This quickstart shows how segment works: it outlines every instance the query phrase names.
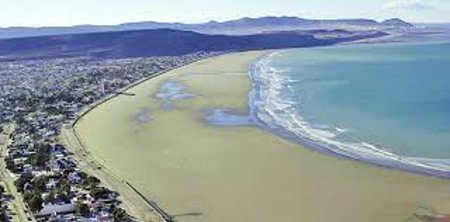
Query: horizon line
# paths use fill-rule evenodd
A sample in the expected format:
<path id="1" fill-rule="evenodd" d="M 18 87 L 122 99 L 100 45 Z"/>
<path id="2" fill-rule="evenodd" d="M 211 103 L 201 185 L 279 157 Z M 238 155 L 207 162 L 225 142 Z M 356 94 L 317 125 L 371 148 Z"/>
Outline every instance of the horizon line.
<path id="1" fill-rule="evenodd" d="M 112 24 L 96 24 L 90 23 L 67 25 L 40 25 L 34 26 L 32 25 L 28 26 L 24 25 L 12 26 L 0 26 L 0 29 L 26 28 L 32 28 L 36 29 L 45 28 L 66 28 L 88 26 L 117 26 L 129 24 L 146 23 L 154 22 L 155 23 L 181 24 L 188 25 L 194 25 L 211 23 L 215 22 L 220 23 L 240 20 L 245 19 L 273 18 L 295 18 L 309 20 L 325 20 L 323 21 L 332 20 L 356 20 L 360 19 L 371 20 L 375 21 L 380 22 L 390 19 L 397 18 L 412 24 L 450 24 L 450 21 L 446 22 L 410 22 L 398 17 L 393 17 L 384 19 L 362 18 L 355 17 L 341 18 L 326 18 L 322 19 L 318 18 L 309 18 L 296 16 L 282 15 L 283 16 L 265 15 L 267 16 L 251 17 L 246 16 L 238 18 L 228 19 L 207 20 L 195 22 L 186 22 L 166 21 L 148 20 L 144 20 L 124 22 Z"/>

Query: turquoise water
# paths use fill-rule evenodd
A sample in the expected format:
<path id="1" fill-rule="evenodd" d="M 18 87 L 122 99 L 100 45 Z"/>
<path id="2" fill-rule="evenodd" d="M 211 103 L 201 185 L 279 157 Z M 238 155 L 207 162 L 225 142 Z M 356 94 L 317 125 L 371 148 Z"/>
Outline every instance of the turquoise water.
<path id="1" fill-rule="evenodd" d="M 450 43 L 430 44 L 419 44 L 354 45 L 292 50 L 270 55 L 257 64 L 261 84 L 259 94 L 260 99 L 255 104 L 259 109 L 258 118 L 269 127 L 281 127 L 290 133 L 317 143 L 331 146 L 338 153 L 363 160 L 372 159 L 386 161 L 382 158 L 399 161 L 414 165 L 426 164 L 438 168 L 448 168 L 450 156 Z"/>

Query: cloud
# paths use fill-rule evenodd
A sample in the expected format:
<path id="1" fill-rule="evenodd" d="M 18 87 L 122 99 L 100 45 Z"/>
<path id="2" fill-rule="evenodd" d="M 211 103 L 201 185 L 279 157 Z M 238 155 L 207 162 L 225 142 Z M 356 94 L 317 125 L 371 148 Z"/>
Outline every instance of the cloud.
<path id="1" fill-rule="evenodd" d="M 435 1 L 431 0 L 391 0 L 383 5 L 383 8 L 389 9 L 393 9 L 412 10 L 417 11 L 421 10 L 425 10 L 433 8 L 432 3 Z"/>

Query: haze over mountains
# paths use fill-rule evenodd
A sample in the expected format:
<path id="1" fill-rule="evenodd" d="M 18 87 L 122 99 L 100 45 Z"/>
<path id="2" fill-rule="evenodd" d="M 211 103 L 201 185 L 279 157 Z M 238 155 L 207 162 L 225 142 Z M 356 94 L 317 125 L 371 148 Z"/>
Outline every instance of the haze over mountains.
<path id="1" fill-rule="evenodd" d="M 242 18 L 242 19 L 220 22 L 210 21 L 212 22 L 194 24 L 174 23 L 148 22 L 125 23 L 118 25 L 83 25 L 68 27 L 42 27 L 38 28 L 28 27 L 20 27 L 0 28 L 0 39 L 39 36 L 88 33 L 123 31 L 162 29 L 174 29 L 188 31 L 192 31 L 205 34 L 249 35 L 250 34 L 258 34 L 266 32 L 271 32 L 288 31 L 310 29 L 334 29 L 357 30 L 388 30 L 405 29 L 413 27 L 413 25 L 397 18 L 387 20 L 380 22 L 374 20 L 364 19 L 317 20 L 294 17 L 285 17 Z"/>

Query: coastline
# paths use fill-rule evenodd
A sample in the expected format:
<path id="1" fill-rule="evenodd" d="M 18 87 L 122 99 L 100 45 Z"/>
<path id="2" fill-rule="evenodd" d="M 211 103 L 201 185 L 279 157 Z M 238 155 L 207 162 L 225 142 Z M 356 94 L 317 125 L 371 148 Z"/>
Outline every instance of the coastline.
<path id="1" fill-rule="evenodd" d="M 213 57 L 218 55 L 214 55 L 192 61 L 186 64 L 163 71 L 144 78 L 130 84 L 120 89 L 116 92 L 101 99 L 86 107 L 79 111 L 77 117 L 63 128 L 60 137 L 61 142 L 67 146 L 68 150 L 74 153 L 74 156 L 80 167 L 91 174 L 97 176 L 103 184 L 116 191 L 120 194 L 119 198 L 127 211 L 133 218 L 133 220 L 141 221 L 162 222 L 170 222 L 174 220 L 162 209 L 154 202 L 151 201 L 146 198 L 128 182 L 124 180 L 116 173 L 103 164 L 93 156 L 90 153 L 86 148 L 75 129 L 75 125 L 86 115 L 99 106 L 121 95 L 128 90 L 156 77 L 184 66 L 206 59 Z"/>
<path id="2" fill-rule="evenodd" d="M 450 168 L 443 162 L 444 160 L 408 157 L 395 154 L 377 146 L 362 141 L 361 145 L 349 144 L 336 140 L 321 137 L 312 133 L 308 136 L 302 134 L 316 130 L 308 127 L 298 112 L 289 112 L 284 110 L 296 110 L 288 103 L 283 102 L 272 104 L 271 101 L 283 101 L 278 95 L 279 85 L 283 85 L 288 84 L 285 79 L 278 76 L 279 74 L 269 64 L 273 56 L 277 56 L 280 52 L 273 52 L 263 56 L 250 64 L 249 70 L 249 74 L 252 84 L 252 89 L 249 95 L 250 116 L 258 126 L 286 139 L 296 142 L 300 145 L 331 156 L 350 159 L 364 163 L 371 164 L 380 167 L 414 173 L 446 179 L 450 179 Z M 289 130 L 287 126 L 283 126 L 283 123 L 279 123 L 275 119 L 274 113 L 280 113 L 289 116 L 294 116 L 294 121 L 299 123 L 299 127 L 306 131 L 301 133 Z M 284 106 L 283 110 L 283 111 L 271 106 Z M 286 121 L 285 124 L 290 125 Z"/>
<path id="3" fill-rule="evenodd" d="M 74 129 L 70 127 L 62 130 L 60 137 L 61 142 L 67 147 L 69 151 L 73 153 L 73 156 L 77 162 L 80 168 L 92 175 L 100 179 L 101 183 L 120 194 L 119 198 L 122 202 L 122 204 L 127 211 L 132 217 L 133 221 L 139 221 L 166 222 L 155 209 L 146 202 L 139 193 L 135 191 L 131 185 L 129 184 L 113 171 L 106 166 L 102 164 L 86 150 L 85 146 L 82 143 Z"/>
<path id="4" fill-rule="evenodd" d="M 129 89 L 133 91 L 145 92 L 145 98 L 148 98 L 149 95 L 147 91 L 149 86 L 156 86 L 155 88 L 169 78 L 178 78 L 179 81 L 180 76 L 183 77 L 182 80 L 188 87 L 188 89 L 198 93 L 199 94 L 205 97 L 205 95 L 216 95 L 218 92 L 214 91 L 218 89 L 213 89 L 217 87 L 206 87 L 202 85 L 218 84 L 217 80 L 232 81 L 227 83 L 228 85 L 225 86 L 229 87 L 229 84 L 241 84 L 233 87 L 239 87 L 239 95 L 232 95 L 237 98 L 229 98 L 227 96 L 220 95 L 220 98 L 224 99 L 220 101 L 201 101 L 201 99 L 194 99 L 195 101 L 178 101 L 176 102 L 181 107 L 180 110 L 176 110 L 168 114 L 163 111 L 154 111 L 156 109 L 154 105 L 151 105 L 153 111 L 152 116 L 157 116 L 149 125 L 155 124 L 160 126 L 162 131 L 167 131 L 167 124 L 179 121 L 182 123 L 181 126 L 185 131 L 193 129 L 208 133 L 204 135 L 212 135 L 214 138 L 218 138 L 219 135 L 227 137 L 225 138 L 241 138 L 241 139 L 237 139 L 236 143 L 232 143 L 228 141 L 220 141 L 220 145 L 224 146 L 219 152 L 226 157 L 230 155 L 228 152 L 227 149 L 231 148 L 232 144 L 241 144 L 244 150 L 234 150 L 239 152 L 245 151 L 252 154 L 250 156 L 244 155 L 244 158 L 256 155 L 262 157 L 263 160 L 271 163 L 269 165 L 281 171 L 280 172 L 288 172 L 294 173 L 293 175 L 294 178 L 288 179 L 283 177 L 283 175 L 278 175 L 278 176 L 271 174 L 269 176 L 259 174 L 261 172 L 252 170 L 249 172 L 253 172 L 257 174 L 259 179 L 263 179 L 261 181 L 267 181 L 268 178 L 270 180 L 281 176 L 283 179 L 281 180 L 293 180 L 295 183 L 291 185 L 298 185 L 302 184 L 302 180 L 296 180 L 301 178 L 297 178 L 295 172 L 299 173 L 308 174 L 307 176 L 299 176 L 303 178 L 304 177 L 313 181 L 303 182 L 303 185 L 307 185 L 308 189 L 305 189 L 305 191 L 299 193 L 294 187 L 291 187 L 288 190 L 290 190 L 294 196 L 300 197 L 308 196 L 307 192 L 310 190 L 316 190 L 315 185 L 319 186 L 317 189 L 322 190 L 318 188 L 326 184 L 323 184 L 326 180 L 316 178 L 315 173 L 319 172 L 325 169 L 320 169 L 321 167 L 334 172 L 333 172 L 330 180 L 331 184 L 335 184 L 331 181 L 337 182 L 340 185 L 337 186 L 342 188 L 342 186 L 347 187 L 348 185 L 344 185 L 344 184 L 350 183 L 346 180 L 351 178 L 356 179 L 353 176 L 355 176 L 355 173 L 361 177 L 369 180 L 375 183 L 381 183 L 377 180 L 384 180 L 388 178 L 387 183 L 393 183 L 395 181 L 402 181 L 402 182 L 409 181 L 414 183 L 413 185 L 407 185 L 410 187 L 416 187 L 416 190 L 418 193 L 422 193 L 422 196 L 425 190 L 422 190 L 423 188 L 418 188 L 422 186 L 430 188 L 434 187 L 440 190 L 444 189 L 443 186 L 448 185 L 448 182 L 432 178 L 426 178 L 418 175 L 411 175 L 403 172 L 390 171 L 389 169 L 380 169 L 372 166 L 368 166 L 364 163 L 356 163 L 348 160 L 339 160 L 331 157 L 324 156 L 322 154 L 317 154 L 314 151 L 307 150 L 297 145 L 272 135 L 268 135 L 264 130 L 255 129 L 256 127 L 234 127 L 230 129 L 227 128 L 211 129 L 212 127 L 206 125 L 203 123 L 198 124 L 199 115 L 195 111 L 202 107 L 230 107 L 240 111 L 248 111 L 246 107 L 247 103 L 246 101 L 242 101 L 242 93 L 246 91 L 247 94 L 250 87 L 248 82 L 243 84 L 241 82 L 244 81 L 241 75 L 239 75 L 239 81 L 229 80 L 229 78 L 217 77 L 218 79 L 211 77 L 211 79 L 208 79 L 211 74 L 215 74 L 215 69 L 222 69 L 226 71 L 221 72 L 233 73 L 237 70 L 232 64 L 221 64 L 222 66 L 228 66 L 224 68 L 218 67 L 219 63 L 224 61 L 220 61 L 220 59 L 227 60 L 222 57 L 237 57 L 243 53 L 228 56 L 222 56 L 217 59 L 208 59 L 198 63 L 197 66 L 208 66 L 208 62 L 211 63 L 211 60 L 218 61 L 214 65 L 210 65 L 211 67 L 204 67 L 203 68 L 210 70 L 208 72 L 204 71 L 206 73 L 205 76 L 209 77 L 202 80 L 206 81 L 199 81 L 199 79 L 190 79 L 183 74 L 196 72 L 202 73 L 194 68 L 184 67 L 180 70 L 168 73 L 170 76 L 165 76 L 154 81 L 158 81 L 158 83 L 152 82 L 153 80 L 148 82 L 152 82 L 152 83 L 142 83 L 147 86 L 138 85 L 136 87 L 140 89 Z M 314 200 L 313 196 L 311 201 L 318 203 L 321 202 L 318 206 L 315 207 L 310 213 L 303 212 L 305 215 L 300 215 L 295 213 L 295 217 L 298 219 L 309 218 L 310 220 L 315 220 L 322 217 L 319 212 L 328 205 L 328 207 L 334 208 L 332 207 L 333 205 L 329 206 L 330 204 L 322 203 L 324 197 L 332 196 L 339 198 L 339 194 L 334 194 L 324 191 L 327 194 L 324 195 L 322 193 L 320 198 L 316 198 L 320 200 Z M 152 191 L 149 192 L 148 189 L 152 190 L 152 188 L 144 189 L 146 193 L 150 193 L 150 196 L 158 197 L 156 199 L 164 199 L 163 202 L 164 205 L 171 205 L 168 208 L 171 213 L 173 210 L 178 210 L 185 208 L 186 206 L 174 206 L 167 199 L 175 198 L 176 201 L 176 195 L 172 198 L 168 198 L 168 196 L 172 196 L 170 194 L 159 195 L 158 192 Z M 198 156 L 200 150 L 211 152 L 211 150 L 204 150 L 205 146 L 197 149 L 201 149 L 193 153 L 183 153 L 183 158 L 179 159 L 176 156 L 182 153 L 178 153 L 177 155 L 169 157 L 168 160 L 174 161 L 175 159 L 178 159 L 177 162 L 182 161 L 180 163 L 185 163 L 177 167 L 183 167 L 180 169 L 185 170 L 184 167 L 189 167 L 190 164 L 197 166 L 196 163 L 191 161 L 185 162 L 186 157 L 188 159 L 192 157 L 187 157 L 191 155 L 195 155 L 197 153 Z M 262 149 L 248 148 L 250 150 L 246 151 L 247 146 L 249 146 L 249 142 L 251 142 L 254 146 L 256 141 L 245 142 L 242 139 L 248 138 L 252 134 L 255 138 L 259 138 L 265 142 L 269 141 L 269 145 L 272 143 L 272 146 L 269 146 L 263 143 L 257 143 L 259 147 L 262 147 Z M 359 197 L 363 199 L 365 197 L 369 198 L 368 200 L 373 198 L 377 198 L 376 195 L 373 196 L 369 193 L 366 193 L 367 191 L 364 191 L 369 184 L 363 185 L 358 183 L 365 183 L 364 181 L 354 181 L 359 187 L 355 190 L 364 193 L 363 197 Z M 247 162 L 251 160 L 239 158 L 241 161 L 238 161 L 240 168 L 236 168 L 244 171 L 246 171 L 244 174 L 237 174 L 240 176 L 247 175 L 249 166 L 250 168 L 254 168 L 250 166 L 254 164 Z M 169 149 L 170 151 L 160 153 L 157 150 L 156 153 L 149 152 L 157 156 L 154 158 L 168 158 L 165 155 L 171 155 L 171 152 L 180 152 L 179 147 L 175 147 L 177 143 L 171 145 L 174 147 Z M 275 162 L 271 162 L 271 160 L 264 157 L 269 154 L 276 156 L 277 159 L 284 160 L 287 162 L 286 164 L 292 167 L 291 169 L 276 165 Z M 161 173 L 168 172 L 168 169 L 171 173 L 175 173 L 170 170 L 170 166 L 165 166 L 160 164 L 164 164 L 164 161 L 160 162 L 154 166 L 156 169 L 147 169 L 154 173 L 158 172 L 159 167 Z M 202 177 L 212 177 L 215 178 L 215 172 L 209 172 L 209 170 L 195 168 L 195 173 L 197 170 L 201 170 L 193 175 L 200 174 L 200 180 Z M 442 207 L 444 210 L 448 208 L 440 205 L 446 205 L 444 204 L 447 197 L 444 198 L 444 200 L 436 201 L 435 199 L 440 199 L 436 197 L 432 198 L 432 201 L 428 201 L 432 203 L 426 203 L 427 204 L 433 205 L 433 207 L 438 208 Z M 417 199 L 417 203 L 408 203 L 407 212 L 414 213 L 414 205 L 425 202 L 428 198 L 424 198 L 424 200 L 421 200 L 422 198 L 417 198 L 410 197 L 411 199 Z M 283 205 L 288 203 L 290 201 L 276 196 L 288 197 L 285 195 L 277 195 L 273 196 L 274 194 L 266 194 L 266 196 L 271 197 L 267 199 L 277 200 L 279 202 L 281 201 Z M 341 208 L 338 209 L 333 209 L 331 214 L 337 216 L 338 218 L 345 218 L 341 216 L 351 216 L 347 213 L 339 210 L 343 210 Z M 375 218 L 370 219 L 371 218 L 363 214 L 368 212 L 356 213 L 357 215 L 353 215 L 357 218 L 362 219 L 362 221 L 374 221 Z M 122 100 L 118 103 L 131 105 L 131 102 L 136 102 L 134 98 L 122 98 L 117 100 Z M 96 107 L 101 109 L 100 112 L 105 112 L 105 110 L 115 109 L 119 107 L 110 105 L 110 104 L 103 104 L 108 107 Z M 396 221 L 387 216 L 398 216 L 393 209 L 387 210 L 390 212 L 389 215 L 386 215 L 386 221 Z M 285 210 L 280 209 L 275 207 L 276 209 L 274 214 L 278 216 L 276 218 L 280 218 L 280 216 L 287 216 L 283 214 L 279 214 Z M 278 152 L 287 153 L 296 157 L 291 159 L 287 157 L 280 157 Z M 117 161 L 111 160 L 115 158 L 107 157 L 110 159 L 103 160 L 104 163 L 113 163 L 113 165 L 117 165 Z M 84 138 L 81 139 L 87 141 L 88 143 L 92 143 L 92 138 L 87 138 L 86 133 L 90 132 L 82 132 Z M 299 169 L 303 167 L 312 168 L 314 172 L 308 174 L 307 171 Z M 308 207 L 307 203 L 303 203 L 303 202 L 297 203 L 295 200 L 291 200 L 293 203 L 297 203 L 298 206 Z M 262 217 L 255 218 L 269 221 L 270 215 L 262 215 Z M 196 180 L 194 181 L 188 180 L 194 183 L 193 187 L 202 187 L 202 184 L 196 184 L 200 182 Z M 269 187 L 283 187 L 283 185 L 271 182 Z M 387 176 L 387 178 L 380 177 L 380 176 L 371 177 L 371 174 L 384 175 Z M 405 191 L 398 194 L 391 194 L 401 198 L 403 192 L 404 195 L 410 196 L 405 194 Z M 194 148 L 201 145 L 194 143 L 191 145 L 196 144 L 195 146 L 185 145 L 190 148 Z M 163 118 L 163 122 L 160 123 L 155 123 L 158 122 L 158 116 Z M 245 134 L 246 137 L 244 138 L 239 137 L 237 134 L 242 133 Z M 153 181 L 153 187 L 157 184 L 165 184 L 163 180 L 163 183 L 158 183 L 158 181 Z M 162 141 L 159 145 L 167 144 L 171 141 Z M 142 104 L 147 103 L 148 101 L 143 102 L 140 101 L 138 106 L 145 106 Z M 389 184 L 381 185 L 386 188 L 381 188 L 382 189 L 388 189 Z M 189 200 L 193 198 L 182 198 L 185 201 L 192 202 Z M 141 127 L 147 132 L 145 128 L 154 128 L 149 126 Z M 292 160 L 303 161 L 303 163 L 296 163 Z M 159 161 L 149 156 L 148 156 L 152 161 Z M 159 191 L 166 190 L 160 187 L 157 187 Z M 344 174 L 344 178 L 339 178 L 341 173 Z M 401 177 L 399 179 L 394 179 L 390 177 L 395 176 L 395 177 Z M 402 214 L 405 214 L 405 209 L 400 210 Z M 243 216 L 243 212 L 237 213 L 237 215 Z M 205 212 L 205 217 L 212 216 Z M 275 169 L 267 169 L 269 173 Z M 187 187 L 192 187 L 192 184 L 189 186 L 189 183 L 186 184 Z M 390 199 L 388 196 L 383 195 L 384 198 Z M 359 199 L 358 197 L 352 197 L 350 199 Z M 238 182 L 242 183 L 243 181 L 242 179 L 239 179 Z M 245 56 L 236 60 L 243 60 Z M 201 192 L 193 196 L 202 195 Z M 154 129 L 150 129 L 151 132 L 156 132 Z M 352 195 L 348 193 L 349 190 L 345 189 L 348 195 Z M 251 161 L 260 162 L 260 160 L 252 160 Z M 139 183 L 140 188 L 142 188 L 142 183 Z M 97 154 L 94 155 L 99 155 L 99 151 L 96 150 Z M 142 165 L 142 163 L 136 163 L 136 165 Z M 248 181 L 246 183 L 253 183 L 253 181 Z M 286 208 L 297 207 L 295 205 Z M 245 76 L 247 82 L 248 81 L 248 76 Z M 115 114 L 123 115 L 121 112 Z M 212 144 L 216 144 L 217 146 L 220 146 L 212 141 Z M 331 169 L 336 167 L 339 169 L 336 171 L 336 169 Z M 249 195 L 248 198 L 253 197 L 253 195 Z M 166 134 L 159 134 L 159 136 L 166 135 Z M 435 204 L 435 201 L 442 204 Z M 277 189 L 278 194 L 281 189 Z M 318 207 L 319 205 L 323 204 L 324 206 Z M 84 121 L 84 124 L 90 121 Z M 204 140 L 210 140 L 203 137 Z M 258 152 L 267 152 L 262 154 Z M 274 210 L 269 207 L 268 210 Z M 216 212 L 217 209 L 211 209 Z M 169 129 L 174 130 L 173 128 L 169 127 Z M 200 159 L 201 161 L 205 161 L 204 159 Z M 182 195 L 182 193 L 178 193 L 178 195 Z M 374 210 L 377 209 L 376 204 Z M 231 207 L 227 205 L 223 207 Z M 150 96 L 155 93 L 150 93 Z M 92 120 L 92 117 L 87 116 Z M 195 118 L 192 120 L 192 115 Z M 227 170 L 227 167 L 222 169 Z M 254 198 L 259 199 L 259 197 L 254 197 Z M 217 88 L 221 88 L 222 86 L 219 86 Z M 184 107 L 193 106 L 189 108 Z M 390 188 L 396 190 L 397 188 Z M 216 204 L 213 202 L 209 204 Z M 260 207 L 265 208 L 259 204 Z M 145 142 L 146 145 L 149 141 Z M 194 173 L 189 170 L 188 172 Z M 175 120 L 171 120 L 173 117 Z M 195 136 L 201 136 L 201 135 L 195 135 Z M 107 138 L 112 139 L 109 136 Z M 191 139 L 182 137 L 185 139 Z M 143 138 L 137 138 L 138 140 Z M 92 146 L 90 148 L 94 147 L 96 145 Z M 126 155 L 123 156 L 126 159 Z M 315 163 L 317 160 L 319 163 Z M 190 221 L 187 218 L 186 221 Z M 122 128 L 121 133 L 123 133 Z M 183 167 L 183 165 L 188 164 Z M 136 169 L 131 167 L 131 169 Z M 235 167 L 230 167 L 235 169 Z M 124 170 L 122 170 L 122 175 Z M 435 196 L 432 194 L 430 196 Z M 239 70 L 240 73 L 242 70 Z M 187 81 L 189 84 L 186 84 Z M 153 139 L 156 139 L 154 136 Z M 202 180 L 200 181 L 207 182 Z M 395 187 L 399 186 L 398 184 Z M 243 196 L 246 196 L 242 193 Z M 118 169 L 117 166 L 115 168 Z M 204 220 L 207 221 L 206 218 Z"/>

